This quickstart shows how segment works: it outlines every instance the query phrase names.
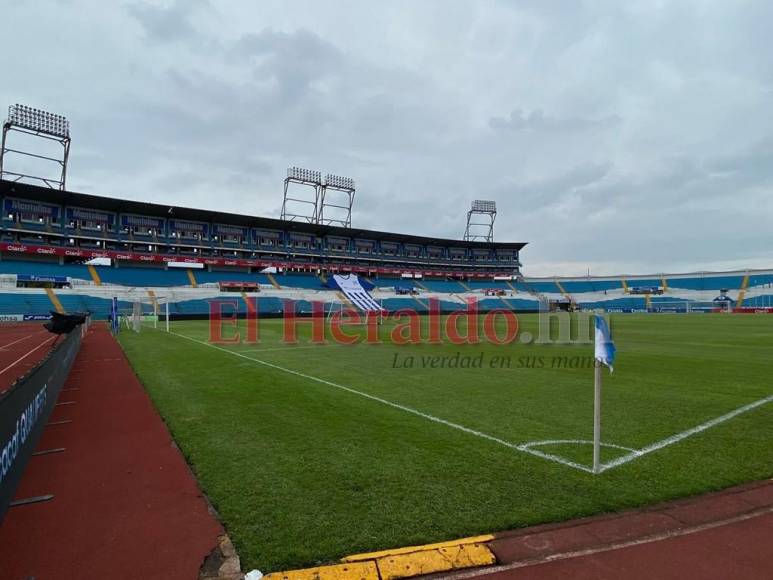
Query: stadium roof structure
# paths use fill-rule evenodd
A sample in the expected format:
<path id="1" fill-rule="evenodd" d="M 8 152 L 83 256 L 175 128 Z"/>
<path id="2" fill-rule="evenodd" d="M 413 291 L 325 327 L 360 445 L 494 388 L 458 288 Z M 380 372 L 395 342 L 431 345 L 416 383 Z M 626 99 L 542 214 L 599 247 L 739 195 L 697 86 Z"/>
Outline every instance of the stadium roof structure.
<path id="1" fill-rule="evenodd" d="M 445 246 L 462 246 L 471 248 L 490 249 L 494 248 L 519 250 L 526 246 L 527 242 L 496 242 L 468 241 L 363 229 L 309 223 L 191 208 L 181 206 L 134 201 L 68 191 L 55 190 L 30 184 L 2 180 L 0 184 L 0 194 L 42 202 L 96 209 L 118 213 L 128 213 L 159 217 L 227 224 L 258 228 L 275 229 L 313 234 L 320 237 L 333 236 L 395 242 Z"/>

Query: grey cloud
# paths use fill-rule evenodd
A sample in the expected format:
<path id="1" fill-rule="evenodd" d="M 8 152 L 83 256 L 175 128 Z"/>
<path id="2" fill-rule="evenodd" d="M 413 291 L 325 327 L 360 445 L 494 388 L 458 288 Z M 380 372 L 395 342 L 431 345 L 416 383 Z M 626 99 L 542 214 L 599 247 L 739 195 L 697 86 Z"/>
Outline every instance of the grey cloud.
<path id="1" fill-rule="evenodd" d="M 155 42 L 164 43 L 187 39 L 189 39 L 198 35 L 189 18 L 192 9 L 206 4 L 206 0 L 176 0 L 168 7 L 161 7 L 148 3 L 135 3 L 127 6 L 127 12 L 140 23 L 147 37 Z"/>
<path id="2" fill-rule="evenodd" d="M 587 119 L 576 117 L 559 118 L 546 115 L 542 110 L 538 109 L 526 114 L 520 109 L 512 110 L 508 117 L 492 117 L 489 121 L 490 128 L 498 130 L 544 132 L 542 131 L 564 132 L 584 131 L 588 130 L 610 128 L 620 123 L 619 117 L 613 115 L 599 119 Z"/>
<path id="3" fill-rule="evenodd" d="M 561 2 L 463 2 L 450 11 L 444 2 L 326 5 L 309 0 L 217 3 L 202 0 L 134 3 L 118 8 L 91 0 L 76 0 L 41 11 L 32 3 L 14 3 L 7 16 L 14 20 L 36 19 L 41 32 L 33 44 L 20 29 L 8 28 L 6 38 L 25 58 L 0 55 L 5 81 L 0 89 L 0 105 L 23 100 L 66 113 L 74 124 L 69 186 L 96 193 L 277 216 L 285 167 L 296 164 L 356 177 L 359 189 L 354 209 L 355 226 L 460 238 L 469 201 L 479 197 L 498 201 L 497 239 L 531 242 L 523 256 L 528 274 L 627 272 L 709 268 L 724 264 L 773 262 L 770 223 L 773 213 L 773 116 L 773 47 L 765 26 L 773 15 L 770 3 L 612 3 L 567 5 Z M 68 42 L 57 42 L 55 32 L 67 25 Z"/>

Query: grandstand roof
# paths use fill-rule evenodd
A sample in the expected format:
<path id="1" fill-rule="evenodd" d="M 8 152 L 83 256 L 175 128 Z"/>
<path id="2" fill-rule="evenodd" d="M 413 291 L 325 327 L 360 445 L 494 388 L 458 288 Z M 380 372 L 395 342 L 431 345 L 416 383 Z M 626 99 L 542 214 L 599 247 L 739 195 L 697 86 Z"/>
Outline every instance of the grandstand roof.
<path id="1" fill-rule="evenodd" d="M 45 187 L 2 180 L 0 184 L 0 195 L 18 197 L 42 202 L 96 209 L 118 213 L 130 213 L 158 217 L 228 224 L 250 227 L 294 231 L 313 234 L 320 237 L 335 236 L 397 242 L 488 249 L 499 248 L 521 250 L 527 242 L 486 242 L 449 239 L 364 229 L 312 224 L 298 221 L 284 221 L 278 219 L 190 208 L 181 206 L 141 202 L 53 189 Z"/>

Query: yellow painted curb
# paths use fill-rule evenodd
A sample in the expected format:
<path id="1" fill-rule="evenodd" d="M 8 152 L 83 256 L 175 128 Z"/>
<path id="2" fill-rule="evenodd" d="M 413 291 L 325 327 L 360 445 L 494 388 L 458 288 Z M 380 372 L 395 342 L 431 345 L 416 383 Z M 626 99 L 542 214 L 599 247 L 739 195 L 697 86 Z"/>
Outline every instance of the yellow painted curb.
<path id="1" fill-rule="evenodd" d="M 299 570 L 267 574 L 263 579 L 270 580 L 379 580 L 379 575 L 375 562 L 368 562 L 331 565 Z"/>
<path id="2" fill-rule="evenodd" d="M 479 543 L 485 543 L 494 539 L 494 535 L 488 534 L 441 542 L 423 545 L 391 549 L 376 552 L 357 554 L 348 556 L 342 559 L 343 562 L 352 562 L 368 560 L 373 560 L 387 556 L 406 554 L 422 551 Z"/>
<path id="3" fill-rule="evenodd" d="M 393 580 L 466 568 L 492 565 L 496 563 L 496 558 L 486 544 L 495 538 L 490 534 L 418 546 L 413 546 L 347 556 L 338 564 L 269 574 L 264 577 L 268 580 Z"/>
<path id="4" fill-rule="evenodd" d="M 458 569 L 491 565 L 495 563 L 495 557 L 489 548 L 484 544 L 472 544 L 444 547 L 432 550 L 424 550 L 406 554 L 386 556 L 377 560 L 378 569 L 382 580 L 391 580 L 441 572 Z"/>

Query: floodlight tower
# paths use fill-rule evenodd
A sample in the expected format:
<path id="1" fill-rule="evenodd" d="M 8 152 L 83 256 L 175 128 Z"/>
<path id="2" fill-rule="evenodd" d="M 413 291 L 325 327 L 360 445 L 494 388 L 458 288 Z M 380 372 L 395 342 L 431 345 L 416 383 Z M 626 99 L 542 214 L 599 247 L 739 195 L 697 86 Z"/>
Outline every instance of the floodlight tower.
<path id="1" fill-rule="evenodd" d="M 351 228 L 351 212 L 356 190 L 354 178 L 340 176 L 327 173 L 321 192 L 318 214 L 318 223 L 328 225 L 336 224 L 347 228 Z M 332 212 L 328 212 L 325 216 L 325 208 L 335 208 Z M 331 203 L 330 196 L 331 193 L 336 195 Z"/>
<path id="2" fill-rule="evenodd" d="M 64 190 L 71 139 L 70 140 L 69 122 L 64 116 L 48 112 L 23 105 L 16 104 L 9 107 L 8 119 L 4 122 L 2 130 L 2 141 L 0 147 L 0 179 L 8 179 L 12 181 L 31 180 L 41 182 L 53 189 Z M 56 163 L 61 169 L 59 179 L 9 171 L 5 168 L 7 152 L 23 156 Z M 8 148 L 6 145 L 9 132 L 17 132 L 52 141 L 62 146 L 62 157 L 50 157 L 31 152 Z"/>
<path id="3" fill-rule="evenodd" d="M 293 221 L 297 219 L 313 223 L 318 223 L 318 210 L 322 188 L 322 172 L 295 167 L 287 169 L 287 176 L 284 181 L 284 195 L 281 216 L 281 220 Z M 296 186 L 291 188 L 291 184 Z"/>
<path id="4" fill-rule="evenodd" d="M 467 223 L 463 241 L 480 241 L 493 242 L 494 224 L 497 215 L 496 202 L 484 200 L 474 200 L 471 205 L 471 209 L 467 213 Z M 474 222 L 475 218 L 483 221 Z"/>

